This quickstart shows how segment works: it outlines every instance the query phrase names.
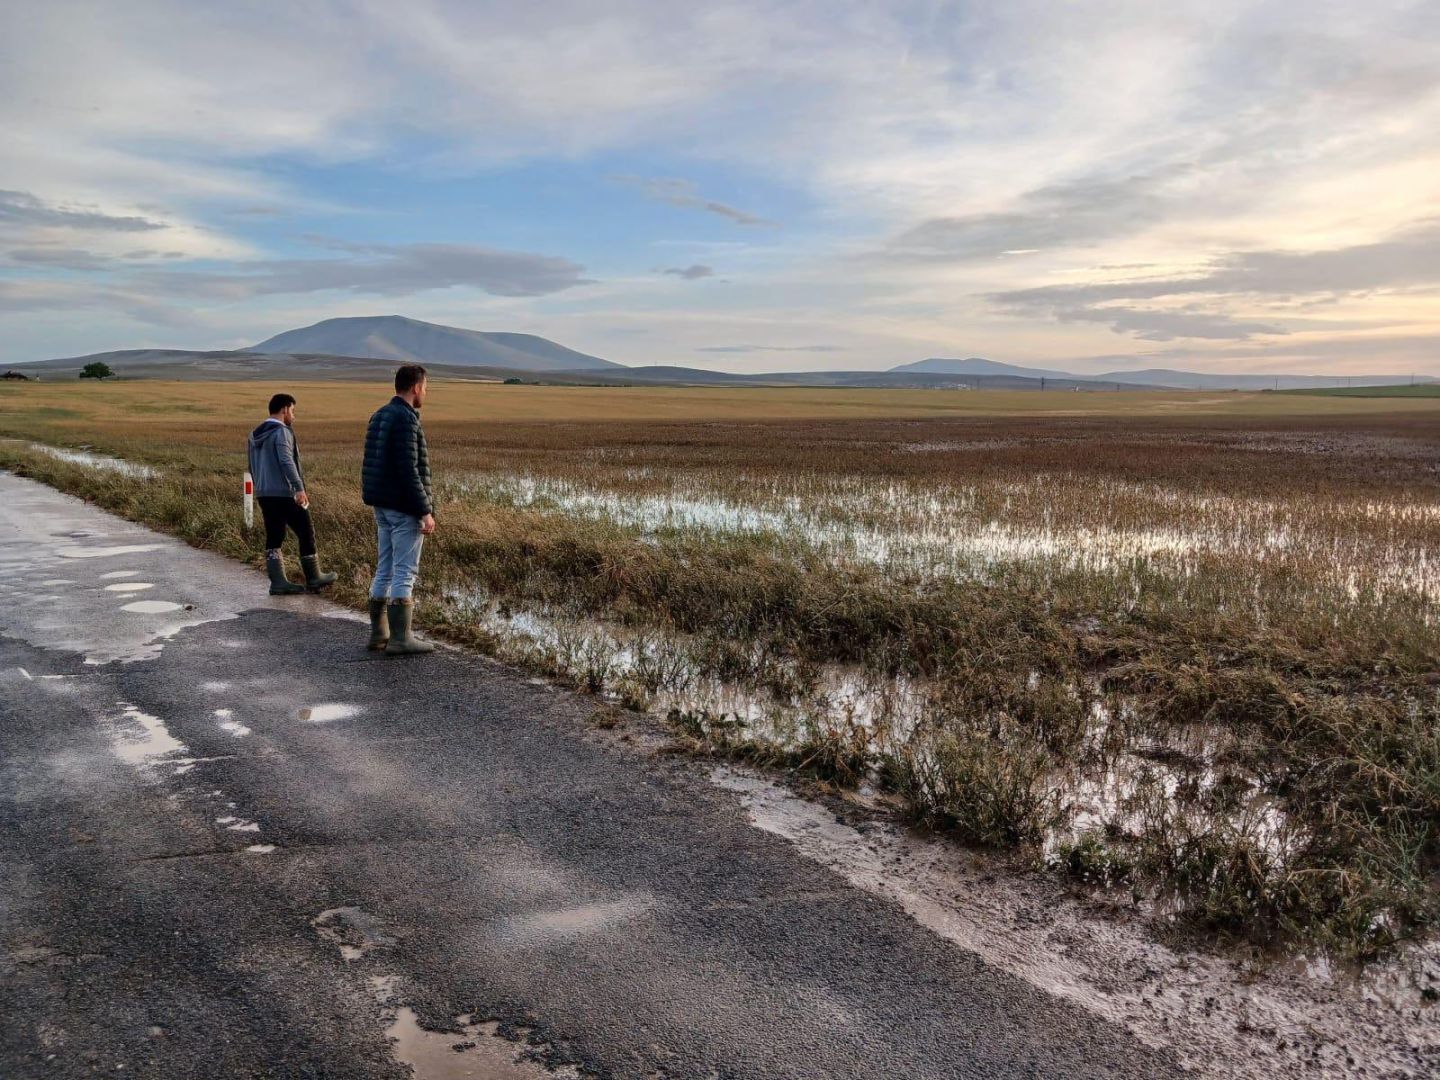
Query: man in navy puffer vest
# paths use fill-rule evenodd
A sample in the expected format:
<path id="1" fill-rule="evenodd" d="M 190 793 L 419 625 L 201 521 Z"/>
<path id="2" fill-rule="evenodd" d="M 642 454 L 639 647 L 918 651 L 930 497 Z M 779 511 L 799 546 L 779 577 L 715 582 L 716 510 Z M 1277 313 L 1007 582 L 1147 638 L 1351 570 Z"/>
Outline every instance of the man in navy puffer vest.
<path id="1" fill-rule="evenodd" d="M 378 559 L 368 602 L 372 629 L 368 648 L 397 656 L 433 652 L 434 646 L 413 636 L 413 594 L 424 538 L 436 530 L 427 445 L 419 415 L 427 390 L 425 367 L 413 364 L 400 367 L 395 374 L 395 397 L 371 416 L 367 430 L 362 475 L 362 500 L 374 509 L 377 531 Z"/>

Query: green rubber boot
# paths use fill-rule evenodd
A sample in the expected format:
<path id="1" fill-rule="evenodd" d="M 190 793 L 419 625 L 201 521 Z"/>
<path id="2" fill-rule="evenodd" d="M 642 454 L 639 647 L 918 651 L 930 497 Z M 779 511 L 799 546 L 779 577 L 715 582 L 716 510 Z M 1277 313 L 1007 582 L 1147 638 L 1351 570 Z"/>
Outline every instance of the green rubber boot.
<path id="1" fill-rule="evenodd" d="M 320 572 L 317 554 L 301 556 L 301 562 L 305 577 L 305 587 L 308 591 L 315 592 L 328 587 L 334 583 L 337 575 L 333 572 Z"/>
<path id="2" fill-rule="evenodd" d="M 283 557 L 278 554 L 267 554 L 266 567 L 270 582 L 269 595 L 292 595 L 301 593 L 305 591 L 305 587 L 288 580 L 284 568 Z"/>
<path id="3" fill-rule="evenodd" d="M 369 603 L 369 611 L 371 623 L 371 634 L 367 649 L 371 651 L 379 651 L 386 650 L 390 637 L 390 625 L 388 615 L 388 601 L 384 598 L 370 598 Z"/>
<path id="4" fill-rule="evenodd" d="M 391 635 L 386 651 L 386 655 L 413 655 L 433 652 L 435 648 L 433 644 L 421 640 L 415 637 L 412 630 L 413 602 L 410 598 L 392 601 L 388 604 L 388 617 Z"/>

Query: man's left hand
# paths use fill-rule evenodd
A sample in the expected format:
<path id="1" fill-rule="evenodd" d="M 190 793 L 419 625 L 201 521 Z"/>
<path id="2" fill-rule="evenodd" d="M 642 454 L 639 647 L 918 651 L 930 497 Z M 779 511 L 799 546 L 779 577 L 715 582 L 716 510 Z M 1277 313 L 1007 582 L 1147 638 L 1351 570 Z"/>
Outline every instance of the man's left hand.
<path id="1" fill-rule="evenodd" d="M 302 490 L 294 493 L 294 499 L 299 506 L 303 509 L 308 509 L 310 501 L 306 492 Z"/>

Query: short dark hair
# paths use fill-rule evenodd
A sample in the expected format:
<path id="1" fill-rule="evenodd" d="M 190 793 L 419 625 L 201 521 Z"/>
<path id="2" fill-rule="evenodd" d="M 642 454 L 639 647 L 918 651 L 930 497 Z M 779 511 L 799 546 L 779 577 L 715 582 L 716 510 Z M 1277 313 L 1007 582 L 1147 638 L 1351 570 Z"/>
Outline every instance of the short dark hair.
<path id="1" fill-rule="evenodd" d="M 296 404 L 296 399 L 288 393 L 277 393 L 271 397 L 268 408 L 269 414 L 274 415 L 286 408 Z"/>
<path id="2" fill-rule="evenodd" d="M 403 394 L 408 392 L 427 378 L 427 372 L 424 366 L 417 364 L 406 364 L 397 369 L 394 379 L 395 390 L 397 394 Z"/>

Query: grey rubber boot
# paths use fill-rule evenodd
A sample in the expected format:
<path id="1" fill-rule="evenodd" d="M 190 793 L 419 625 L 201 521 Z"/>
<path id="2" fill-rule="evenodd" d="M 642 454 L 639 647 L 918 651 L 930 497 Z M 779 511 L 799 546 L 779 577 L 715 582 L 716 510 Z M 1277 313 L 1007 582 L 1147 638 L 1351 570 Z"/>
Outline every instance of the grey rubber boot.
<path id="1" fill-rule="evenodd" d="M 333 572 L 320 572 L 317 554 L 301 556 L 301 562 L 305 577 L 305 588 L 312 592 L 321 590 L 333 584 L 337 575 Z"/>
<path id="2" fill-rule="evenodd" d="M 267 554 L 266 567 L 270 582 L 269 595 L 291 595 L 305 592 L 305 587 L 288 580 L 284 567 L 283 558 L 278 555 Z"/>
<path id="3" fill-rule="evenodd" d="M 391 637 L 386 649 L 386 655 L 410 655 L 434 652 L 435 645 L 415 638 L 412 628 L 413 604 L 409 598 L 400 600 L 392 600 L 388 606 L 388 615 Z"/>
<path id="4" fill-rule="evenodd" d="M 379 599 L 371 598 L 369 602 L 369 611 L 371 623 L 371 634 L 367 649 L 371 651 L 380 651 L 386 649 L 390 636 L 390 626 L 387 607 L 388 601 L 383 598 Z"/>

